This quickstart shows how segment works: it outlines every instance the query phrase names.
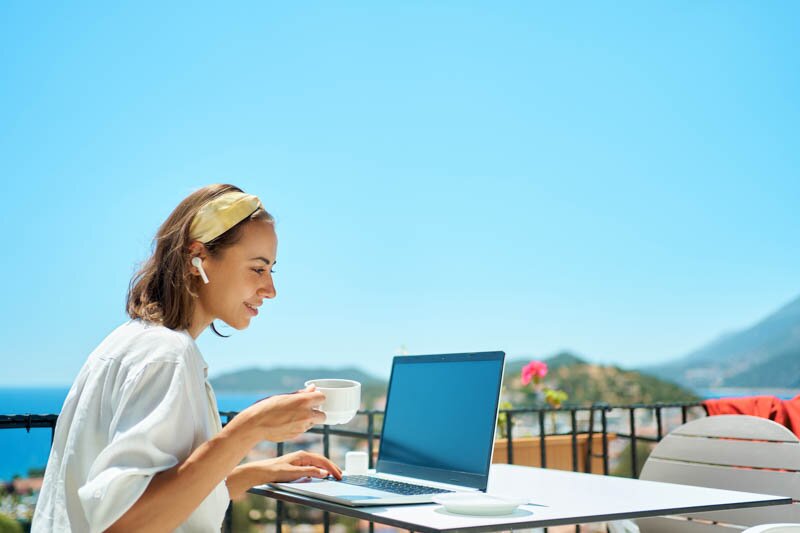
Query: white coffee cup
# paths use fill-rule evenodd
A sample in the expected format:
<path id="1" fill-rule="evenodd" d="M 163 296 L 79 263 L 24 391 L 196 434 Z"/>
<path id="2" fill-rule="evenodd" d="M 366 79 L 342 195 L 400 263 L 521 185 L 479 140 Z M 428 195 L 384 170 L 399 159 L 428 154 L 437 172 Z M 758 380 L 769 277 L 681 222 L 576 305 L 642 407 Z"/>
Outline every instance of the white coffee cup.
<path id="1" fill-rule="evenodd" d="M 317 390 L 323 393 L 326 399 L 319 409 L 327 415 L 324 423 L 328 425 L 343 424 L 351 420 L 355 415 L 360 405 L 361 385 L 358 381 L 343 379 L 313 379 L 305 382 L 305 386 L 315 385 Z"/>

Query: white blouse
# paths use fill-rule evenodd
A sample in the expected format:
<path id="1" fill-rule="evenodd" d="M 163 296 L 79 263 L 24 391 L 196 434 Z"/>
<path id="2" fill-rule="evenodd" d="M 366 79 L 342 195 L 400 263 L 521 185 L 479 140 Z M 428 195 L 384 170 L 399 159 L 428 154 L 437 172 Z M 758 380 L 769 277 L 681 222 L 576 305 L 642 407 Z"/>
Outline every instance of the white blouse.
<path id="1" fill-rule="evenodd" d="M 127 511 L 144 492 L 153 476 L 187 459 L 190 453 L 222 429 L 214 393 L 207 379 L 207 366 L 192 337 L 185 331 L 176 331 L 139 320 L 132 320 L 115 329 L 90 355 L 69 392 L 57 422 L 54 440 L 32 524 L 32 532 L 100 532 L 109 527 Z M 222 481 L 176 531 L 183 532 L 219 532 L 229 500 L 227 488 Z"/>

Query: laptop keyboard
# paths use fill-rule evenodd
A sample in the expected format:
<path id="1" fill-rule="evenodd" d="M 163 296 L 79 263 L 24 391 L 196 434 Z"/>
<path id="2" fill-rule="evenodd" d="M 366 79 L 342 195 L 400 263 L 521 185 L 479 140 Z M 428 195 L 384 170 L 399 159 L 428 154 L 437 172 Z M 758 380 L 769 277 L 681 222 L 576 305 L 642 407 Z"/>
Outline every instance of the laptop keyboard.
<path id="1" fill-rule="evenodd" d="M 341 482 L 354 485 L 381 490 L 401 495 L 414 495 L 431 494 L 448 493 L 452 491 L 396 481 L 388 480 L 370 476 L 358 475 L 347 475 L 342 477 Z"/>

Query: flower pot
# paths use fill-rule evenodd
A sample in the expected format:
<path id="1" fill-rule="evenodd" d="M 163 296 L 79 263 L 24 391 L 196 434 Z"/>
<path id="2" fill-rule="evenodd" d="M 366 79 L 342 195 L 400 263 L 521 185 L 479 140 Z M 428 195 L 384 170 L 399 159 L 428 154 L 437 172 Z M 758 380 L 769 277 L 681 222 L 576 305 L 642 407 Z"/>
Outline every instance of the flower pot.
<path id="1" fill-rule="evenodd" d="M 545 435 L 546 468 L 573 471 L 572 435 Z M 513 442 L 513 464 L 541 467 L 540 437 L 534 437 L 514 437 Z M 586 463 L 589 440 L 589 434 L 580 434 L 576 436 L 577 456 L 577 471 L 584 472 Z M 508 463 L 508 439 L 497 439 L 494 444 L 493 463 Z M 592 455 L 602 455 L 602 434 L 593 434 L 592 439 Z M 603 464 L 602 457 L 592 457 L 589 472 L 603 474 Z M 617 438 L 613 433 L 607 436 L 609 442 Z"/>

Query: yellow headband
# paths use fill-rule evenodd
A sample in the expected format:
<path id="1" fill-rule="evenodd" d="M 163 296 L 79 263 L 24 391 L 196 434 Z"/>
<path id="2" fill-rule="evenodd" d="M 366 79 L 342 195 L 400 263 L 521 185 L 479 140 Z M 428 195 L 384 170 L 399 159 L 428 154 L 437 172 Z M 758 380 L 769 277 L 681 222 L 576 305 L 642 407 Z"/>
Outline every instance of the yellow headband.
<path id="1" fill-rule="evenodd" d="M 212 241 L 255 212 L 258 208 L 263 207 L 259 199 L 255 196 L 240 192 L 232 191 L 215 198 L 202 206 L 193 219 L 190 228 L 190 239 L 206 243 Z"/>

